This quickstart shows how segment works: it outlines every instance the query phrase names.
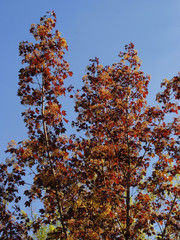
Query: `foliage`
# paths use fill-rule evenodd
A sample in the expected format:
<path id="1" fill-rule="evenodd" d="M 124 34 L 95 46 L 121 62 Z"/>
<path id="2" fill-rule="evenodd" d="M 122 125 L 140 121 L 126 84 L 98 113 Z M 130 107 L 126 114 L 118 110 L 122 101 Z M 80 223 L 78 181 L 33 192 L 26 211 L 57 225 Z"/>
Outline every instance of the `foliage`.
<path id="1" fill-rule="evenodd" d="M 81 137 L 77 135 L 65 136 L 67 120 L 66 111 L 62 109 L 61 98 L 71 91 L 72 87 L 65 87 L 64 80 L 72 75 L 68 63 L 64 59 L 64 53 L 68 48 L 65 39 L 61 38 L 59 30 L 54 31 L 56 20 L 56 13 L 52 12 L 40 19 L 40 24 L 32 24 L 30 30 L 35 39 L 35 43 L 21 42 L 19 48 L 19 52 L 25 67 L 20 70 L 18 95 L 23 105 L 27 106 L 27 110 L 22 113 L 28 132 L 28 139 L 16 144 L 13 140 L 9 145 L 7 151 L 12 156 L 1 165 L 0 178 L 1 186 L 0 207 L 1 216 L 0 235 L 1 239 L 31 239 L 32 232 L 40 239 L 118 239 L 122 240 L 135 239 L 178 239 L 180 230 L 180 189 L 179 185 L 180 171 L 179 141 L 180 129 L 179 107 L 178 102 L 180 95 L 180 75 L 162 82 L 162 92 L 158 93 L 156 99 L 160 106 L 149 106 L 147 102 L 149 77 L 144 75 L 140 68 L 141 63 L 132 43 L 125 47 L 125 52 L 119 52 L 120 61 L 109 66 L 102 66 L 97 58 L 93 59 L 87 69 L 87 73 L 83 78 L 84 85 L 74 96 L 77 120 L 72 123 L 83 133 Z M 36 200 L 40 201 L 37 218 L 31 219 L 30 214 L 23 212 L 22 208 L 29 209 Z M 27 176 L 31 181 L 30 185 L 26 183 Z"/>

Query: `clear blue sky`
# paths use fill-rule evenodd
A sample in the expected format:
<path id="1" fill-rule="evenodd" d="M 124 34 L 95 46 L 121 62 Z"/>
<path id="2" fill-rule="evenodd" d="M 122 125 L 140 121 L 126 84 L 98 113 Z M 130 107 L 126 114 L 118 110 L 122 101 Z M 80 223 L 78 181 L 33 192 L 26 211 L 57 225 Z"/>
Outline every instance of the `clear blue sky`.
<path id="1" fill-rule="evenodd" d="M 149 102 L 153 102 L 157 91 L 163 78 L 171 78 L 176 75 L 180 69 L 180 0 L 77 0 L 33 0 L 29 1 L 21 0 L 0 0 L 0 29 L 1 33 L 0 44 L 0 51 L 1 55 L 0 59 L 1 79 L 0 77 L 1 89 L 0 100 L 1 106 L 0 129 L 0 151 L 1 163 L 5 158 L 4 151 L 8 142 L 12 139 L 19 141 L 26 138 L 26 131 L 21 114 L 23 109 L 17 96 L 18 82 L 18 72 L 21 67 L 21 60 L 18 54 L 18 43 L 23 40 L 33 41 L 28 29 L 32 23 L 38 23 L 40 18 L 48 11 L 55 10 L 57 17 L 57 28 L 67 40 L 69 47 L 69 51 L 66 58 L 69 62 L 74 75 L 70 82 L 77 87 L 81 85 L 81 80 L 87 66 L 90 58 L 99 57 L 103 65 L 108 65 L 118 61 L 118 56 L 119 51 L 124 50 L 124 45 L 133 42 L 142 60 L 142 70 L 146 73 L 151 75 L 152 77 L 149 89 L 150 93 Z M 72 104 L 69 99 L 65 105 L 69 110 L 68 111 L 70 120 L 74 117 L 72 108 Z"/>

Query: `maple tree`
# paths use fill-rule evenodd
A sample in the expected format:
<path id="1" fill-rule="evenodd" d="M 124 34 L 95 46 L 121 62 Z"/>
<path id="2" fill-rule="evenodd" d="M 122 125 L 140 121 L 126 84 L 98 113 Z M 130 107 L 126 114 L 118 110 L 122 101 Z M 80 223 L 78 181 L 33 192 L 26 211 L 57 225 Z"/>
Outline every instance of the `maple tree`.
<path id="1" fill-rule="evenodd" d="M 120 61 L 109 66 L 101 66 L 98 58 L 92 59 L 90 64 L 87 68 L 87 73 L 83 78 L 83 87 L 74 94 L 75 108 L 77 119 L 73 124 L 82 135 L 65 136 L 67 120 L 66 111 L 62 109 L 61 98 L 71 91 L 72 87 L 65 87 L 64 82 L 72 73 L 69 69 L 69 64 L 64 59 L 64 53 L 68 48 L 65 39 L 61 37 L 59 31 L 54 31 L 56 20 L 56 13 L 52 12 L 40 19 L 40 24 L 32 24 L 30 30 L 35 39 L 35 43 L 21 42 L 19 48 L 20 55 L 23 59 L 24 68 L 20 69 L 18 95 L 23 105 L 27 106 L 27 110 L 22 113 L 28 132 L 28 139 L 16 144 L 13 140 L 9 145 L 7 151 L 11 155 L 1 167 L 0 174 L 0 210 L 1 216 L 0 239 L 32 239 L 32 231 L 40 239 L 111 239 L 120 239 L 124 240 L 137 239 L 179 239 L 180 225 L 180 188 L 179 184 L 180 172 L 179 137 L 180 133 L 179 103 L 180 93 L 180 75 L 176 76 L 170 80 L 165 79 L 162 83 L 162 91 L 156 95 L 158 106 L 149 106 L 147 102 L 149 77 L 140 70 L 141 63 L 132 43 L 125 47 L 125 52 L 119 52 Z M 28 212 L 23 210 L 32 208 L 34 201 L 40 201 L 37 218 L 32 218 Z M 27 177 L 30 173 L 31 183 L 27 184 Z"/>
<path id="2" fill-rule="evenodd" d="M 29 106 L 26 111 L 22 113 L 28 132 L 28 139 L 21 142 L 16 146 L 11 142 L 7 151 L 12 154 L 12 158 L 8 160 L 6 164 L 2 166 L 2 180 L 7 187 L 2 200 L 4 203 L 4 199 L 10 202 L 14 201 L 18 204 L 22 198 L 18 193 L 18 186 L 25 185 L 25 181 L 23 177 L 28 174 L 30 169 L 32 176 L 32 183 L 30 189 L 25 189 L 23 193 L 27 198 L 25 202 L 25 207 L 29 207 L 34 199 L 40 199 L 44 207 L 39 209 L 40 215 L 29 227 L 30 220 L 27 214 L 22 213 L 20 207 L 16 206 L 16 217 L 17 231 L 22 230 L 28 238 L 28 231 L 24 231 L 23 224 L 28 226 L 27 230 L 32 229 L 36 232 L 42 224 L 56 224 L 56 235 L 61 234 L 61 237 L 67 238 L 67 232 L 65 224 L 65 214 L 63 211 L 63 201 L 67 201 L 65 192 L 69 193 L 71 187 L 75 184 L 73 178 L 71 180 L 71 173 L 67 163 L 68 157 L 68 153 L 66 147 L 67 137 L 61 136 L 65 131 L 64 122 L 68 123 L 65 117 L 66 113 L 62 108 L 58 98 L 60 96 L 65 95 L 66 89 L 63 84 L 65 79 L 73 74 L 69 69 L 69 64 L 63 59 L 64 51 L 68 49 L 67 44 L 65 39 L 60 37 L 60 32 L 56 30 L 53 34 L 52 31 L 56 23 L 56 14 L 52 12 L 49 17 L 45 16 L 40 19 L 40 24 L 32 24 L 30 31 L 34 36 L 36 43 L 21 42 L 19 48 L 19 53 L 23 58 L 22 63 L 27 65 L 20 70 L 18 95 L 21 100 L 21 104 Z M 3 210 L 3 219 L 1 231 L 4 237 L 7 233 L 7 238 L 12 239 L 17 238 L 15 233 L 9 230 L 9 224 L 14 224 L 14 221 L 4 205 Z M 11 173 L 5 172 L 9 169 L 11 169 Z M 62 227 L 57 226 L 59 221 Z M 19 239 L 26 239 L 24 236 Z M 17 236 L 21 235 L 18 231 Z M 69 184 L 72 180 L 73 184 Z M 74 198 L 70 195 L 69 198 Z"/>

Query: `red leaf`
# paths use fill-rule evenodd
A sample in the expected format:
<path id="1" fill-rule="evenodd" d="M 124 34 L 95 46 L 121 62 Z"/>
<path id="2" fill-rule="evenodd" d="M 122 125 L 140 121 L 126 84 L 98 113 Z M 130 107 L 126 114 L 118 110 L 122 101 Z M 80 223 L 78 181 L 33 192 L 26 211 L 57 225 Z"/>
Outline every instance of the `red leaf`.
<path id="1" fill-rule="evenodd" d="M 69 121 L 67 119 L 63 118 L 63 119 L 67 124 Z"/>
<path id="2" fill-rule="evenodd" d="M 35 153 L 34 155 L 34 158 L 37 159 L 38 159 L 38 157 Z"/>
<path id="3" fill-rule="evenodd" d="M 62 110 L 62 115 L 66 116 L 66 111 Z"/>
<path id="4" fill-rule="evenodd" d="M 70 71 L 69 74 L 69 76 L 73 77 L 71 76 L 73 76 L 73 72 Z"/>
<path id="5" fill-rule="evenodd" d="M 110 211 L 109 215 L 112 219 L 113 215 L 112 211 Z"/>

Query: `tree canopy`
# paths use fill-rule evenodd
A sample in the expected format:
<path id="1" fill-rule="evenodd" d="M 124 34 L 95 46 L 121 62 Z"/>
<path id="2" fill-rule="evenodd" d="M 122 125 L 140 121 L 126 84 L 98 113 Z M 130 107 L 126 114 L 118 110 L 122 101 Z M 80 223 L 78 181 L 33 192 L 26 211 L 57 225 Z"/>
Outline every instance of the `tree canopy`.
<path id="1" fill-rule="evenodd" d="M 162 91 L 156 94 L 157 106 L 147 105 L 148 87 L 150 76 L 146 75 L 140 70 L 141 62 L 132 43 L 125 46 L 125 51 L 119 54 L 120 61 L 109 66 L 102 66 L 98 58 L 91 59 L 86 74 L 83 78 L 83 88 L 72 92 L 73 87 L 63 83 L 72 75 L 68 62 L 64 59 L 64 55 L 68 48 L 66 41 L 55 28 L 56 22 L 56 16 L 54 12 L 49 12 L 40 19 L 40 23 L 31 25 L 30 32 L 34 37 L 34 43 L 21 42 L 19 46 L 19 53 L 22 58 L 23 67 L 19 72 L 19 85 L 18 96 L 26 109 L 22 114 L 28 133 L 28 138 L 17 143 L 13 140 L 9 144 L 7 150 L 9 157 L 0 166 L 0 212 L 1 216 L 0 229 L 0 239 L 33 239 L 33 234 L 38 239 L 65 239 L 69 240 L 78 239 L 96 240 L 105 239 L 133 240 L 149 239 L 166 240 L 179 239 L 180 225 L 180 157 L 179 151 L 180 133 L 179 101 L 180 97 L 180 78 L 179 74 L 170 80 L 164 79 L 161 85 Z M 66 123 L 70 124 L 66 111 L 62 106 L 62 97 L 70 97 L 74 99 L 77 118 L 72 123 L 78 133 L 66 136 Z M 30 209 L 35 201 L 38 206 L 38 214 L 32 218 Z M 27 185 L 27 178 L 31 180 Z"/>

